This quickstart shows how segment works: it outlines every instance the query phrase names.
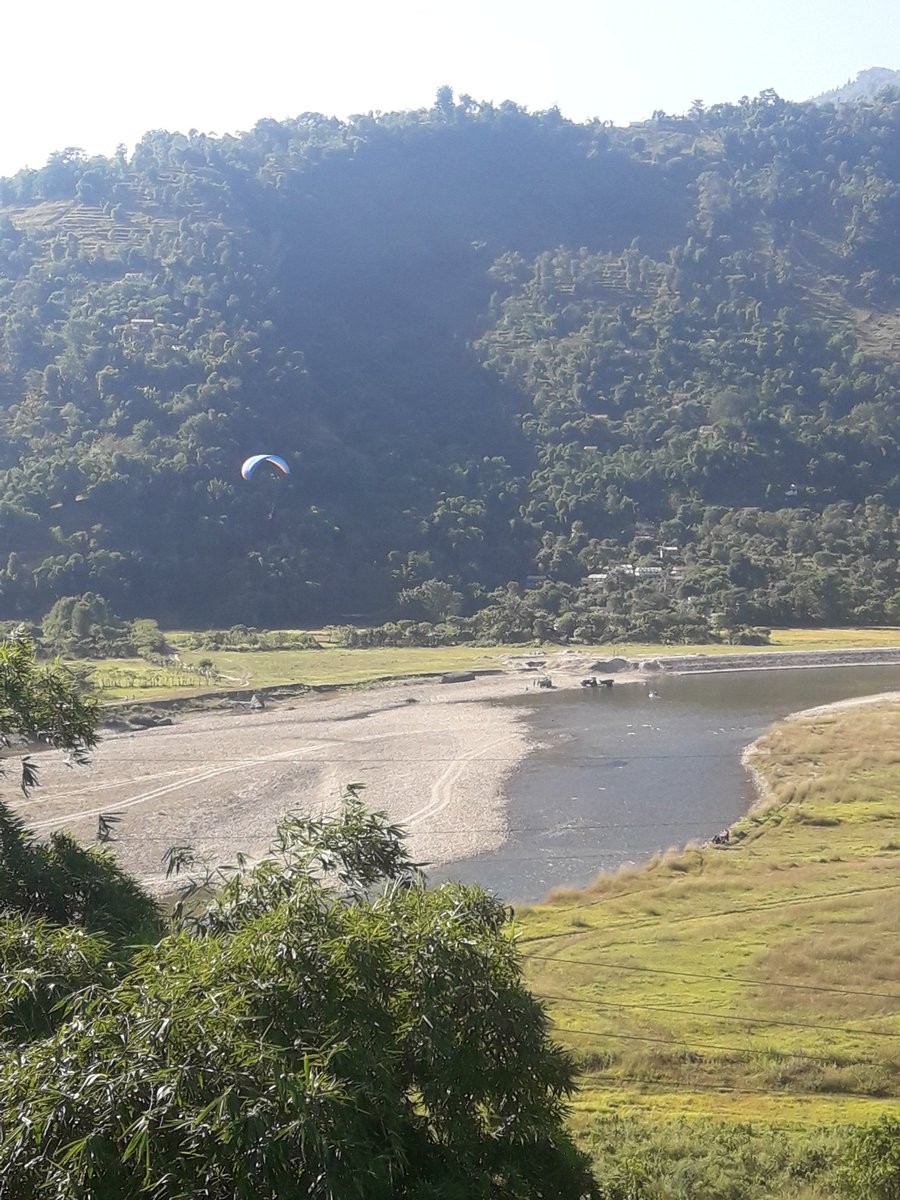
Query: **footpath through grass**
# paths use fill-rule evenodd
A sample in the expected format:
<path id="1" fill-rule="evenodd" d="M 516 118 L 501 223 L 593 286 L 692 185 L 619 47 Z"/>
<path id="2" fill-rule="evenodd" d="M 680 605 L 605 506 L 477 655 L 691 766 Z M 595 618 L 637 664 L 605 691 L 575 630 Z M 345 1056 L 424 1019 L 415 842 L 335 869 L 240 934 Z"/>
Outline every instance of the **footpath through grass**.
<path id="1" fill-rule="evenodd" d="M 317 631 L 322 650 L 191 650 L 186 647 L 186 634 L 175 632 L 166 635 L 180 657 L 163 667 L 137 659 L 106 659 L 92 661 L 94 680 L 106 700 L 155 700 L 196 696 L 229 689 L 261 688 L 301 683 L 313 686 L 349 686 L 387 679 L 457 670 L 487 670 L 499 668 L 508 655 L 555 655 L 565 648 L 560 646 L 511 645 L 491 647 L 462 646 L 431 648 L 387 648 L 346 650 L 329 644 L 326 635 Z M 783 650 L 826 650 L 900 646 L 900 628 L 773 630 L 771 645 L 747 647 L 713 644 L 671 646 L 635 643 L 569 647 L 580 654 L 608 657 L 648 658 L 678 654 L 705 654 L 762 653 Z M 214 674 L 201 674 L 199 668 L 205 661 L 212 662 Z"/>
<path id="2" fill-rule="evenodd" d="M 585 892 L 560 892 L 519 914 L 521 941 L 530 986 L 548 1001 L 559 1039 L 574 1052 L 584 1073 L 573 1120 L 585 1136 L 609 1126 L 597 1118 L 614 1115 L 656 1125 L 699 1117 L 802 1127 L 819 1123 L 866 1122 L 900 1106 L 900 703 L 853 707 L 781 724 L 768 733 L 751 759 L 769 791 L 766 801 L 732 831 L 731 844 L 663 854 L 649 864 L 602 877 Z"/>

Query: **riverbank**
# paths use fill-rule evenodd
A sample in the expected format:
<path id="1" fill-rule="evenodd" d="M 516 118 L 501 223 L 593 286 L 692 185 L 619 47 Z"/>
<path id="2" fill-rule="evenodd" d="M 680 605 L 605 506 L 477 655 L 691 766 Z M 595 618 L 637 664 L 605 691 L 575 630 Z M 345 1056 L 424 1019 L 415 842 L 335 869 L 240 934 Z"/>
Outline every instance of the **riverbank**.
<path id="1" fill-rule="evenodd" d="M 756 742 L 751 757 L 767 799 L 733 827 L 731 843 L 726 847 L 698 846 L 657 856 L 652 862 L 601 877 L 590 888 L 520 912 L 520 940 L 530 984 L 546 1000 L 560 1037 L 583 1065 L 583 1088 L 576 1101 L 574 1121 L 586 1136 L 613 1114 L 655 1124 L 705 1116 L 724 1121 L 784 1124 L 864 1122 L 895 1109 L 900 1095 L 900 967 L 896 954 L 896 930 L 900 925 L 900 694 L 798 711 Z"/>
<path id="2" fill-rule="evenodd" d="M 343 788 L 352 783 L 364 784 L 366 805 L 383 810 L 409 830 L 412 854 L 418 861 L 441 863 L 486 852 L 503 843 L 506 827 L 504 781 L 530 750 L 523 712 L 495 702 L 522 693 L 527 684 L 515 673 L 503 673 L 455 685 L 416 680 L 356 691 L 270 703 L 261 711 L 239 703 L 222 710 L 179 717 L 170 725 L 137 731 L 106 733 L 86 771 L 72 771 L 51 754 L 41 760 L 41 788 L 15 808 L 37 835 L 65 828 L 84 841 L 94 840 L 102 812 L 121 816 L 111 848 L 124 865 L 154 891 L 166 889 L 162 855 L 172 845 L 189 845 L 215 862 L 230 862 L 239 851 L 253 860 L 266 854 L 278 820 L 289 811 L 333 811 Z"/>
<path id="3" fill-rule="evenodd" d="M 578 689 L 584 677 L 613 677 L 616 686 L 646 684 L 678 673 L 676 660 L 663 666 L 658 660 L 601 658 L 581 651 L 564 650 L 545 656 L 517 652 L 495 661 L 491 671 L 468 682 L 445 684 L 422 678 L 324 694 L 268 691 L 264 712 L 230 700 L 219 710 L 175 716 L 172 725 L 140 731 L 107 732 L 87 772 L 72 772 L 49 755 L 42 759 L 42 788 L 18 809 L 38 835 L 64 827 L 86 842 L 95 839 L 101 813 L 119 813 L 114 850 L 126 867 L 157 891 L 166 887 L 161 855 L 174 844 L 187 844 L 218 862 L 229 862 L 238 851 L 256 859 L 266 853 L 278 819 L 290 810 L 321 811 L 333 808 L 343 787 L 352 782 L 364 783 L 366 802 L 409 828 L 413 853 L 418 861 L 445 864 L 495 851 L 507 839 L 507 783 L 532 748 L 527 727 L 528 707 L 501 703 L 534 692 L 540 675 L 548 675 L 558 690 Z M 717 658 L 723 669 L 737 669 L 731 655 Z M 846 650 L 828 653 L 842 662 Z"/>
<path id="4" fill-rule="evenodd" d="M 900 663 L 900 646 L 869 647 L 824 650 L 777 650 L 761 647 L 738 651 L 722 649 L 714 653 L 683 652 L 634 657 L 598 654 L 596 648 L 589 651 L 566 649 L 542 657 L 536 654 L 509 656 L 504 660 L 507 666 L 523 669 L 523 664 L 536 661 L 546 673 L 561 672 L 570 686 L 581 677 L 595 673 L 606 673 L 630 681 L 652 675 L 660 675 L 795 669 L 810 669 L 823 667 L 889 665 Z"/>
<path id="5" fill-rule="evenodd" d="M 382 681 L 418 677 L 439 677 L 445 671 L 502 669 L 507 657 L 556 656 L 562 652 L 558 646 L 499 646 L 389 647 L 347 650 L 328 641 L 328 630 L 311 631 L 321 648 L 316 650 L 264 649 L 191 649 L 196 635 L 176 631 L 165 634 L 175 653 L 168 666 L 155 665 L 140 659 L 91 660 L 93 682 L 106 702 L 178 701 L 201 708 L 216 697 L 238 696 L 242 690 L 278 689 L 311 690 L 366 686 Z M 582 655 L 585 661 L 618 657 L 636 661 L 665 657 L 710 659 L 737 654 L 751 659 L 759 654 L 859 650 L 900 649 L 900 627 L 892 628 L 823 629 L 773 629 L 769 645 L 735 648 L 724 644 L 671 646 L 631 643 L 579 648 L 568 653 Z"/>

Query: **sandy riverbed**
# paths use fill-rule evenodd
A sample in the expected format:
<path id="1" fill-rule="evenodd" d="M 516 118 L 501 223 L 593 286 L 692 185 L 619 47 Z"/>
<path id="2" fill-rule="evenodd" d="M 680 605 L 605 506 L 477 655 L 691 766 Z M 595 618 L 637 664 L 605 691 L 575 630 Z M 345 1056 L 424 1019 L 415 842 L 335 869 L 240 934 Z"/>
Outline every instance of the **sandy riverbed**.
<path id="1" fill-rule="evenodd" d="M 385 811 L 410 831 L 412 852 L 419 861 L 443 863 L 491 851 L 503 843 L 506 829 L 506 781 L 530 749 L 524 709 L 495 702 L 534 687 L 534 675 L 522 671 L 523 661 L 511 660 L 505 672 L 458 684 L 414 680 L 321 698 L 275 702 L 260 713 L 242 707 L 181 718 L 172 726 L 132 733 L 107 733 L 88 768 L 69 769 L 54 755 L 41 756 L 41 788 L 16 807 L 37 835 L 64 828 L 86 842 L 95 839 L 100 813 L 119 813 L 114 849 L 126 867 L 154 889 L 165 885 L 161 856 L 172 845 L 189 845 L 223 863 L 240 851 L 257 858 L 267 851 L 277 820 L 288 812 L 333 810 L 344 785 L 364 783 L 366 804 Z M 545 664 L 557 687 L 576 687 L 593 664 L 589 656 L 562 651 Z M 630 667 L 616 674 L 616 684 L 650 682 L 654 676 Z"/>
<path id="2" fill-rule="evenodd" d="M 172 727 L 105 735 L 88 768 L 68 769 L 56 755 L 40 756 L 41 788 L 16 807 L 37 835 L 64 828 L 86 842 L 95 839 L 100 813 L 119 813 L 114 850 L 126 867 L 155 889 L 165 885 L 160 858 L 168 847 L 183 843 L 226 863 L 240 850 L 255 858 L 266 851 L 278 819 L 290 810 L 323 811 L 334 807 L 344 785 L 364 783 L 366 804 L 386 811 L 410 830 L 412 854 L 420 861 L 444 862 L 495 848 L 505 836 L 504 781 L 529 750 L 522 712 L 491 702 L 525 690 L 521 676 L 504 674 L 455 685 L 409 682 L 336 696 L 272 704 L 262 713 L 243 708 L 179 718 Z"/>

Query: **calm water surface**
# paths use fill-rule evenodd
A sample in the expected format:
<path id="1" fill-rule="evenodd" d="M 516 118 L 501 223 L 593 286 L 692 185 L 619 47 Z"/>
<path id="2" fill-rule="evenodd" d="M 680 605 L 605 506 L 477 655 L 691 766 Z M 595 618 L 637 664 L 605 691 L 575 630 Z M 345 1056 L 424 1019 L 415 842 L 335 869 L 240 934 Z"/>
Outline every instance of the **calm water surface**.
<path id="1" fill-rule="evenodd" d="M 514 901 L 536 901 L 557 885 L 585 886 L 597 873 L 695 839 L 706 840 L 744 814 L 755 797 L 751 782 L 740 761 L 741 750 L 773 722 L 796 710 L 851 697 L 900 689 L 900 665 L 710 673 L 657 679 L 647 685 L 621 684 L 608 689 L 529 693 L 508 702 L 532 710 L 527 719 L 537 746 L 508 783 L 510 839 L 498 852 L 453 863 L 430 874 L 435 882 L 451 877 L 477 882 Z"/>

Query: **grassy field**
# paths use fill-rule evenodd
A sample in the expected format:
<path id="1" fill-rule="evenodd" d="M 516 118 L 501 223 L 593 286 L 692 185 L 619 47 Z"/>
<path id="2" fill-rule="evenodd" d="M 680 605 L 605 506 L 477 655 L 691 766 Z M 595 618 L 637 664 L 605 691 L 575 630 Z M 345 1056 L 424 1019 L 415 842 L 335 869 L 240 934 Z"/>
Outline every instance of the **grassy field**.
<path id="1" fill-rule="evenodd" d="M 133 699 L 146 700 L 186 697 L 230 689 L 258 688 L 294 684 L 348 686 L 384 679 L 463 669 L 488 670 L 500 667 L 504 656 L 523 647 L 474 647 L 346 650 L 327 646 L 321 650 L 297 650 L 205 651 L 179 650 L 181 664 L 195 668 L 203 659 L 211 659 L 217 675 L 205 678 L 191 670 L 156 667 L 139 659 L 94 660 L 94 679 L 105 700 Z"/>
<path id="2" fill-rule="evenodd" d="M 900 646 L 900 627 L 868 627 L 864 628 L 832 629 L 825 628 L 809 629 L 777 629 L 772 631 L 771 647 L 756 647 L 756 649 L 807 650 L 821 650 L 894 647 Z"/>
<path id="3" fill-rule="evenodd" d="M 152 700 L 192 696 L 232 688 L 259 688 L 300 682 L 315 686 L 365 684 L 374 680 L 463 669 L 492 669 L 500 666 L 509 654 L 558 654 L 560 646 L 527 646 L 412 648 L 344 650 L 328 644 L 321 632 L 316 635 L 324 641 L 322 650 L 299 650 L 207 651 L 186 649 L 184 633 L 174 632 L 166 635 L 180 655 L 181 664 L 158 668 L 139 659 L 93 661 L 94 678 L 105 700 Z M 724 645 L 667 646 L 633 643 L 574 648 L 577 652 L 600 657 L 655 657 L 665 654 L 703 654 L 754 653 L 775 650 L 822 650 L 892 646 L 900 646 L 900 628 L 855 629 L 773 630 L 771 646 L 739 647 Z M 204 677 L 193 670 L 204 659 L 213 660 L 216 676 Z"/>
<path id="4" fill-rule="evenodd" d="M 727 847 L 706 846 L 661 855 L 650 864 L 602 877 L 586 892 L 560 892 L 518 915 L 529 982 L 549 1005 L 559 1039 L 576 1054 L 584 1076 L 572 1119 L 586 1136 L 613 1115 L 655 1124 L 703 1118 L 802 1127 L 819 1123 L 864 1122 L 897 1109 L 900 1092 L 900 878 L 900 704 L 851 708 L 778 726 L 767 735 L 753 761 L 769 792 L 766 802 L 737 826 Z"/>

